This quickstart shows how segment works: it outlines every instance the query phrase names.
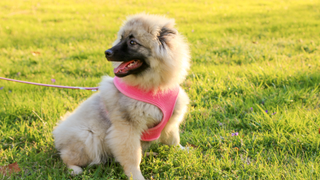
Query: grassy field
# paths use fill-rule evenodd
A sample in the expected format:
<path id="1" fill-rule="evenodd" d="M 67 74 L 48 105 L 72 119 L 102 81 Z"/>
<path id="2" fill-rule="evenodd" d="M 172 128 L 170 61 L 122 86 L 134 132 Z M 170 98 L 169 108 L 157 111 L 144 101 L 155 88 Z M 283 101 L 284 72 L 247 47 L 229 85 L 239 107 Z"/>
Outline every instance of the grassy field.
<path id="1" fill-rule="evenodd" d="M 167 1 L 143 0 L 110 2 L 94 0 L 20 1 L 0 0 L 0 77 L 4 77 L 43 83 L 52 83 L 50 79 L 56 79 L 55 84 L 87 87 L 98 86 L 102 76 L 106 74 L 113 76 L 111 65 L 104 57 L 104 51 L 110 47 L 120 26 L 127 15 L 143 12 L 162 14 L 176 19 L 178 29 L 188 40 L 192 53 L 192 66 L 187 79 L 182 86 L 189 95 L 191 102 L 185 121 L 181 127 L 181 144 L 192 149 L 188 152 L 156 143 L 149 150 L 159 154 L 155 157 L 144 157 L 141 164 L 142 174 L 149 179 L 320 179 L 320 173 L 320 88 L 320 2 L 315 0 L 287 1 L 222 0 L 214 1 Z M 77 90 L 65 90 L 20 84 L 0 80 L 0 167 L 17 161 L 23 172 L 5 177 L 0 174 L 0 179 L 122 179 L 126 177 L 119 164 L 110 159 L 108 163 L 85 168 L 83 175 L 72 177 L 55 149 L 51 132 L 61 116 L 74 109 L 94 92 Z"/>

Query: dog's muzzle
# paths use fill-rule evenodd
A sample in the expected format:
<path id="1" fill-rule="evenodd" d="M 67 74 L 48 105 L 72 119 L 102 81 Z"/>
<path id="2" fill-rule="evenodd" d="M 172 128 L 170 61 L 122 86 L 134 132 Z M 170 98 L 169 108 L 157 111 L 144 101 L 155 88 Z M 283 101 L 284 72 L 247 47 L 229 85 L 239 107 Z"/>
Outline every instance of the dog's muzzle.
<path id="1" fill-rule="evenodd" d="M 109 49 L 105 51 L 105 56 L 106 58 L 111 57 L 113 56 L 114 52 L 110 49 Z"/>

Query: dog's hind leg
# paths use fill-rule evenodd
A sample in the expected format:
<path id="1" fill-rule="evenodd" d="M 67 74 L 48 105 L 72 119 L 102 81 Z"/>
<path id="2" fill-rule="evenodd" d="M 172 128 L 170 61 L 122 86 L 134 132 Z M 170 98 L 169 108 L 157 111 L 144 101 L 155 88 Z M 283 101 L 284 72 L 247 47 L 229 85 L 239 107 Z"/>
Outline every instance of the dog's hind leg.
<path id="1" fill-rule="evenodd" d="M 61 150 L 60 155 L 61 153 L 61 158 L 68 168 L 72 170 L 71 174 L 73 175 L 77 175 L 82 173 L 83 171 L 81 167 L 79 166 L 84 166 L 90 163 L 90 159 L 89 158 L 85 153 L 81 147 L 82 146 L 72 146 L 67 149 L 65 149 Z M 75 149 L 72 149 L 73 148 Z M 79 149 L 76 149 L 77 148 Z"/>
<path id="2" fill-rule="evenodd" d="M 67 165 L 69 169 L 73 170 L 72 171 L 71 174 L 73 175 L 77 175 L 82 173 L 83 171 L 81 167 L 74 165 Z"/>

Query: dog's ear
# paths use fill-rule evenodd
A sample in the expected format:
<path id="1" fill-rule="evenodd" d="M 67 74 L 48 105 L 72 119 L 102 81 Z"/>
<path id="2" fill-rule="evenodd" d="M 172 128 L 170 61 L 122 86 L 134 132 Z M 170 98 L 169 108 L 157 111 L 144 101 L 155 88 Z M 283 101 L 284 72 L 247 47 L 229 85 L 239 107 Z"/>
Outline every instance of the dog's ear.
<path id="1" fill-rule="evenodd" d="M 165 48 L 165 44 L 170 47 L 170 40 L 175 37 L 176 33 L 177 35 L 177 30 L 172 27 L 165 26 L 163 27 L 162 27 L 158 35 L 159 43 L 160 41 L 160 47 L 161 45 L 164 49 Z"/>

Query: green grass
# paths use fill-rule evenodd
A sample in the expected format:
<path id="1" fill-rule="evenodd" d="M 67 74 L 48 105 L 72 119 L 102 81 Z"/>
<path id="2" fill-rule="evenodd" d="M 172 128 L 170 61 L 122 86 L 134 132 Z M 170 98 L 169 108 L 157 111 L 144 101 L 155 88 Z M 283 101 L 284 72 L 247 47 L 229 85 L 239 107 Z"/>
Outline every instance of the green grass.
<path id="1" fill-rule="evenodd" d="M 300 1 L 241 1 L 237 0 L 219 1 L 157 1 L 143 0 L 114 2 L 93 0 L 94 1 L 17 1 L 1 0 L 0 8 L 0 77 L 5 77 L 50 84 L 52 78 L 56 79 L 56 84 L 88 87 L 97 86 L 104 74 L 113 75 L 111 65 L 104 57 L 104 50 L 110 47 L 120 26 L 127 15 L 143 12 L 162 14 L 175 19 L 179 30 L 188 39 L 192 54 L 192 67 L 183 87 L 189 95 L 191 102 L 185 121 L 181 128 L 181 144 L 197 146 L 188 152 L 155 143 L 149 150 L 160 154 L 156 157 L 144 157 L 141 164 L 142 174 L 149 179 L 320 179 L 320 136 L 318 130 L 320 126 L 320 8 L 320 2 L 308 0 Z M 0 129 L 0 167 L 17 161 L 23 171 L 9 177 L 0 177 L 6 179 L 119 179 L 126 178 L 119 164 L 110 159 L 108 163 L 85 168 L 84 174 L 74 177 L 70 175 L 55 149 L 51 132 L 59 118 L 67 112 L 75 109 L 80 102 L 88 98 L 94 92 L 75 90 L 65 90 L 20 84 L 0 80 Z M 239 132 L 239 136 L 230 136 L 235 132 Z"/>

